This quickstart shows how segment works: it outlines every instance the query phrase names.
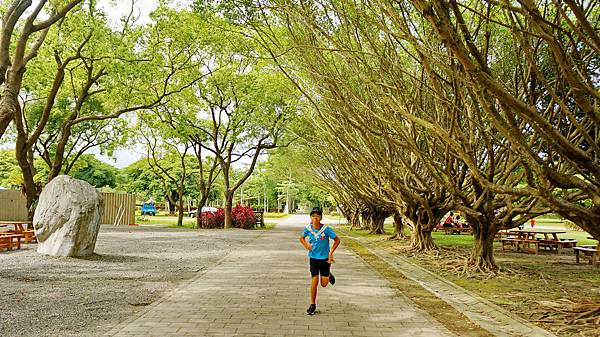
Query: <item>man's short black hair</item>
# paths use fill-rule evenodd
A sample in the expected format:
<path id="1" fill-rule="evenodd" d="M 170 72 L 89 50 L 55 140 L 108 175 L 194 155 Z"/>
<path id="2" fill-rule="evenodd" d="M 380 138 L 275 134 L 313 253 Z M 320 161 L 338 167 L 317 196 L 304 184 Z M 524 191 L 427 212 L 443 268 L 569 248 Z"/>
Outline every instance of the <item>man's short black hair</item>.
<path id="1" fill-rule="evenodd" d="M 316 207 L 312 209 L 310 213 L 310 216 L 314 215 L 312 214 L 317 214 L 322 217 L 322 210 L 320 208 Z"/>

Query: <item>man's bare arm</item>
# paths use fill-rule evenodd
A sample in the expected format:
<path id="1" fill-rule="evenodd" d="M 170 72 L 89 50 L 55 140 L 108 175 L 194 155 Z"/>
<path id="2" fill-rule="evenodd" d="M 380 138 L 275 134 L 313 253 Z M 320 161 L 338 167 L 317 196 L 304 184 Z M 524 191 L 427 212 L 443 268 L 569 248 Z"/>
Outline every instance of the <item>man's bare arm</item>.
<path id="1" fill-rule="evenodd" d="M 341 241 L 338 236 L 333 239 L 334 241 L 334 243 L 330 250 L 328 260 L 329 264 L 330 263 L 334 262 L 333 255 L 334 251 L 336 250 L 339 245 Z"/>
<path id="2" fill-rule="evenodd" d="M 303 236 L 299 237 L 299 240 L 302 245 L 303 245 L 305 249 L 310 251 L 312 248 L 312 244 L 308 244 L 305 239 L 305 237 L 301 237 Z"/>

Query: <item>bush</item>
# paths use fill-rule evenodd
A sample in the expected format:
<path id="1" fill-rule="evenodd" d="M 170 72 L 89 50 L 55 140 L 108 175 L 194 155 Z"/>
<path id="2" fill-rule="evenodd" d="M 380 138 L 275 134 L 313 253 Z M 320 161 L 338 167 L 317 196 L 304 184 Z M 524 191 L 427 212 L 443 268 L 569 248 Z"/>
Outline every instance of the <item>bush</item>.
<path id="1" fill-rule="evenodd" d="M 217 211 L 213 212 L 202 212 L 201 215 L 201 223 L 203 228 L 223 228 L 224 226 L 224 209 L 219 208 Z"/>
<path id="2" fill-rule="evenodd" d="M 255 220 L 254 213 L 251 207 L 244 207 L 238 204 L 232 210 L 232 226 L 238 228 L 247 229 L 252 229 L 255 225 Z M 202 228 L 224 228 L 224 222 L 225 214 L 224 209 L 220 208 L 215 212 L 202 212 L 201 218 Z"/>
<path id="3" fill-rule="evenodd" d="M 249 229 L 254 228 L 255 224 L 255 219 L 253 209 L 250 207 L 245 207 L 238 204 L 232 210 L 232 217 L 233 227 L 245 229 Z"/>

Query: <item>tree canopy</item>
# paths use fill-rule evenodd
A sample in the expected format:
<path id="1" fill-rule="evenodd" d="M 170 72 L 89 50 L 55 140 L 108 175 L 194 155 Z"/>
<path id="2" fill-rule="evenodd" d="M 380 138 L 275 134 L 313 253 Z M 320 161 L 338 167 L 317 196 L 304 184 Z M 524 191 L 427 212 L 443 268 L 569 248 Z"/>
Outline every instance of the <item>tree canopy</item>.
<path id="1" fill-rule="evenodd" d="M 414 0 L 400 1 L 378 0 L 302 2 L 285 0 L 254 1 L 202 0 L 183 10 L 164 0 L 150 16 L 151 23 L 140 25 L 125 17 L 120 28 L 111 27 L 93 1 L 40 1 L 36 8 L 27 1 L 5 1 L 0 42 L 0 140 L 13 139 L 16 151 L 1 151 L 2 184 L 21 186 L 31 206 L 45 183 L 62 172 L 86 178 L 97 186 L 114 184 L 113 171 L 86 156 L 93 147 L 106 154 L 135 142 L 145 145 L 146 158 L 126 168 L 127 189 L 149 195 L 156 191 L 178 207 L 181 224 L 184 196 L 196 199 L 201 207 L 220 190 L 225 213 L 225 226 L 229 226 L 233 201 L 247 201 L 264 208 L 292 206 L 298 200 L 310 206 L 338 206 L 351 224 L 382 234 L 385 217 L 394 216 L 400 237 L 405 222 L 412 230 L 411 246 L 416 252 L 437 249 L 430 233 L 448 211 L 459 210 L 472 226 L 475 244 L 466 268 L 493 272 L 498 269 L 493 256 L 493 238 L 500 229 L 517 227 L 532 217 L 555 212 L 600 239 L 600 191 L 599 36 L 600 8 L 597 1 L 570 1 Z"/>

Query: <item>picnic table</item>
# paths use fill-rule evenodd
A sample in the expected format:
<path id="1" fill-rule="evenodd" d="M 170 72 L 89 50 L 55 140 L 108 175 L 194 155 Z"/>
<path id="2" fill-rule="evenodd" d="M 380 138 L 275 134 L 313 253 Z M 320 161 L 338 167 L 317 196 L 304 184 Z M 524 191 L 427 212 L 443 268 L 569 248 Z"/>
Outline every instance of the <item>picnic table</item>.
<path id="1" fill-rule="evenodd" d="M 29 230 L 30 225 L 32 225 L 32 221 L 6 221 L 0 220 L 0 227 L 6 227 L 10 225 L 14 226 L 15 230 L 21 230 L 19 231 L 26 230 L 24 226 L 26 224 Z"/>
<path id="2" fill-rule="evenodd" d="M 578 247 L 574 247 L 574 250 L 576 258 L 576 263 L 579 263 L 580 257 L 580 253 L 590 257 L 589 264 L 594 265 L 600 267 L 600 240 L 597 245 L 585 245 Z M 586 237 L 592 240 L 598 240 L 592 237 Z"/>
<path id="3" fill-rule="evenodd" d="M 25 243 L 37 242 L 34 230 L 28 228 L 32 225 L 32 221 L 0 221 L 0 227 L 7 227 L 11 225 L 14 226 L 14 230 L 5 231 L 0 233 L 7 234 L 19 234 L 23 236 Z M 27 225 L 27 228 L 24 226 Z"/>
<path id="4" fill-rule="evenodd" d="M 510 234 L 509 233 L 509 229 L 507 228 L 501 227 L 498 231 L 495 236 L 495 239 L 499 240 L 505 237 L 509 237 L 512 235 Z"/>
<path id="5" fill-rule="evenodd" d="M 516 251 L 526 251 L 533 250 L 533 252 L 537 254 L 541 248 L 556 252 L 560 254 L 564 248 L 572 248 L 576 246 L 577 241 L 573 239 L 562 239 L 558 238 L 558 234 L 565 234 L 566 231 L 526 229 L 520 229 L 518 230 L 511 230 L 507 232 L 508 236 L 500 239 L 502 243 L 502 249 L 505 250 L 506 246 L 516 247 Z M 537 238 L 536 235 L 543 235 L 543 238 Z"/>
<path id="6" fill-rule="evenodd" d="M 0 232 L 0 249 L 5 248 L 10 251 L 15 247 L 18 249 L 22 248 L 21 247 L 21 239 L 25 235 L 21 234 L 15 234 L 7 232 Z"/>
<path id="7" fill-rule="evenodd" d="M 467 223 L 461 226 L 455 226 L 457 225 L 451 226 L 445 226 L 441 223 L 435 227 L 435 231 L 442 230 L 443 230 L 445 234 L 456 234 L 460 235 L 463 231 L 470 234 L 472 231 L 470 227 Z"/>

